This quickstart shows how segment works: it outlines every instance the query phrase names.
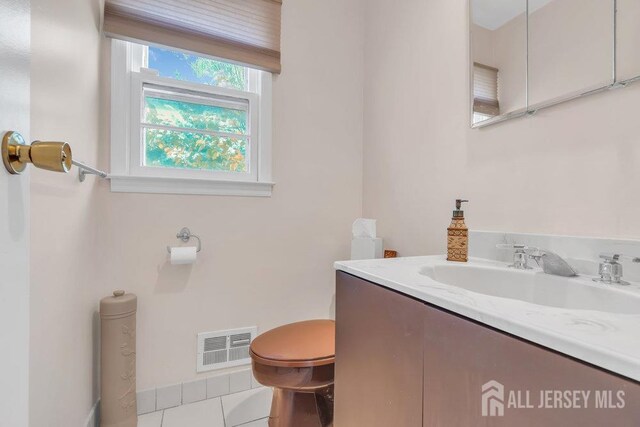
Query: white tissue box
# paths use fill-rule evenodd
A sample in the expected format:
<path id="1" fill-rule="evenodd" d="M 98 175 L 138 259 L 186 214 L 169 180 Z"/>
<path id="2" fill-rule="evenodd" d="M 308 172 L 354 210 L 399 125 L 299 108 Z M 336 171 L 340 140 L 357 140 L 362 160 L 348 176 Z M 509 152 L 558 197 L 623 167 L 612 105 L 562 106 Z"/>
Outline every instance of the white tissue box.
<path id="1" fill-rule="evenodd" d="M 381 238 L 357 237 L 352 238 L 351 253 L 351 260 L 356 260 L 382 258 L 383 256 L 383 239 Z"/>

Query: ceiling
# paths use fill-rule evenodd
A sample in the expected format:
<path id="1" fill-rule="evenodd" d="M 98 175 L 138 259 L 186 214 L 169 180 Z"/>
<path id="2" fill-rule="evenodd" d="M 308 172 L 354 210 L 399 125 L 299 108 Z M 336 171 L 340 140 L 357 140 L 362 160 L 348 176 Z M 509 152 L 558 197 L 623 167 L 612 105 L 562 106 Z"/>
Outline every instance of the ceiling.
<path id="1" fill-rule="evenodd" d="M 512 19 L 521 14 L 525 13 L 526 7 L 526 0 L 472 0 L 472 14 L 474 23 L 489 30 L 494 30 L 500 27 Z M 529 11 L 530 13 L 541 8 L 553 0 L 529 0 Z"/>

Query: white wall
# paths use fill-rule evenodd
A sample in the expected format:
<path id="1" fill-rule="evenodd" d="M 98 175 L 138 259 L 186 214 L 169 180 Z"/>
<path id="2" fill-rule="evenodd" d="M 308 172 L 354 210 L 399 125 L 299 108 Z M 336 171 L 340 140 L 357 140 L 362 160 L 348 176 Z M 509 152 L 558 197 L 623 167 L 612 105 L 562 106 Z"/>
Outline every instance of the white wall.
<path id="1" fill-rule="evenodd" d="M 100 192 L 92 178 L 82 185 L 77 181 L 76 170 L 67 175 L 47 172 L 31 167 L 31 296 L 30 425 L 34 427 L 82 426 L 97 396 L 97 363 L 95 341 L 98 324 L 95 315 L 97 301 L 107 290 L 108 279 L 97 273 L 100 261 L 96 256 L 103 244 L 98 238 L 101 216 Z M 90 163 L 96 163 L 104 111 L 101 107 L 99 88 L 100 78 L 100 39 L 97 28 L 98 7 L 96 2 L 77 0 L 54 2 L 47 0 L 32 0 L 31 137 L 35 139 L 69 141 L 76 157 Z"/>
<path id="2" fill-rule="evenodd" d="M 74 177 L 35 171 L 33 175 L 32 248 L 33 300 L 31 322 L 32 353 L 31 410 L 33 427 L 82 424 L 98 394 L 95 353 L 98 299 L 119 287 L 138 294 L 138 389 L 195 379 L 195 336 L 197 332 L 255 325 L 262 331 L 287 322 L 332 315 L 334 282 L 333 261 L 349 257 L 350 225 L 362 211 L 363 21 L 361 0 L 299 0 L 283 4 L 283 74 L 274 78 L 274 127 L 273 168 L 276 185 L 272 198 L 248 198 L 126 194 L 110 193 L 108 183 L 91 177 L 83 184 L 77 184 Z M 77 157 L 108 169 L 108 48 L 96 31 L 97 7 L 83 0 L 57 2 L 34 0 L 34 67 L 32 102 L 33 137 L 69 139 Z M 202 238 L 204 249 L 194 267 L 172 267 L 166 263 L 166 245 L 176 243 L 175 234 L 184 225 Z"/>
<path id="3" fill-rule="evenodd" d="M 362 99 L 362 18 L 360 1 L 320 1 L 306 0 L 286 3 L 283 7 L 283 34 L 282 38 L 283 74 L 274 79 L 274 177 L 276 184 L 272 198 L 248 198 L 122 194 L 107 194 L 101 239 L 104 243 L 104 275 L 110 278 L 114 286 L 120 286 L 139 295 L 138 384 L 139 389 L 195 378 L 195 336 L 197 332 L 256 325 L 263 331 L 287 322 L 330 316 L 334 285 L 332 262 L 349 256 L 350 224 L 361 213 Z M 166 262 L 166 244 L 176 244 L 175 234 L 184 225 L 201 237 L 204 249 L 194 267 L 173 267 Z"/>
<path id="4" fill-rule="evenodd" d="M 637 105 L 640 101 L 640 85 L 587 98 L 540 112 L 532 118 L 515 120 L 480 130 L 469 130 L 467 2 L 427 0 L 407 0 L 399 4 L 381 0 L 367 1 L 365 28 L 365 86 L 364 215 L 377 218 L 379 233 L 386 238 L 387 246 L 398 249 L 402 255 L 443 253 L 446 247 L 446 232 L 455 198 L 463 196 L 472 200 L 466 211 L 468 225 L 474 229 L 640 238 L 640 202 L 637 197 L 640 191 L 640 127 Z"/>
<path id="5" fill-rule="evenodd" d="M 495 67 L 499 69 L 498 93 L 501 113 L 506 113 L 526 108 L 527 71 L 526 50 L 527 42 L 526 23 L 525 14 L 521 14 L 494 31 L 494 37 Z"/>

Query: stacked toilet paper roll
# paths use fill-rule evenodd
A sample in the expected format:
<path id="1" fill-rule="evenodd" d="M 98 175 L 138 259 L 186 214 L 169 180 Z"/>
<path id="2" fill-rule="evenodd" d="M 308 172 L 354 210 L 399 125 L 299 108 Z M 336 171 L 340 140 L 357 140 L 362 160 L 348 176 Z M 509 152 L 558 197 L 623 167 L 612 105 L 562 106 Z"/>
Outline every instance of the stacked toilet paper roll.
<path id="1" fill-rule="evenodd" d="M 196 247 L 190 246 L 185 247 L 170 247 L 170 261 L 172 265 L 180 265 L 193 264 L 196 260 L 197 256 L 197 252 Z"/>
<path id="2" fill-rule="evenodd" d="M 352 228 L 351 260 L 355 260 L 381 258 L 383 257 L 383 240 L 377 237 L 376 223 L 375 219 L 359 218 L 354 221 Z"/>

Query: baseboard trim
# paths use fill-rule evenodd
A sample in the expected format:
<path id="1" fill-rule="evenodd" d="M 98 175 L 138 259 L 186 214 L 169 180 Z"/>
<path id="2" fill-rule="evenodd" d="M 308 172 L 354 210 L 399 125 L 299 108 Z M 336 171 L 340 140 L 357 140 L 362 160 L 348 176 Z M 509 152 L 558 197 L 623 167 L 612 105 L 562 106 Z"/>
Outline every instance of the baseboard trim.
<path id="1" fill-rule="evenodd" d="M 138 416 L 145 414 L 200 401 L 236 393 L 261 386 L 253 377 L 251 369 L 245 369 L 213 375 L 183 383 L 174 384 L 141 391 L 138 391 L 136 395 Z M 100 399 L 98 399 L 93 406 L 83 427 L 100 427 Z M 178 388 L 178 393 L 174 402 L 164 405 L 159 405 L 157 394 L 168 388 Z M 197 383 L 201 383 L 200 386 L 204 386 L 204 393 L 198 397 L 193 395 L 193 393 L 187 393 L 189 387 L 197 386 Z M 222 381 L 223 389 L 213 391 L 209 389 L 209 381 L 216 379 L 215 383 L 219 386 Z M 141 399 L 142 395 L 146 395 L 151 392 L 150 399 Z"/>

